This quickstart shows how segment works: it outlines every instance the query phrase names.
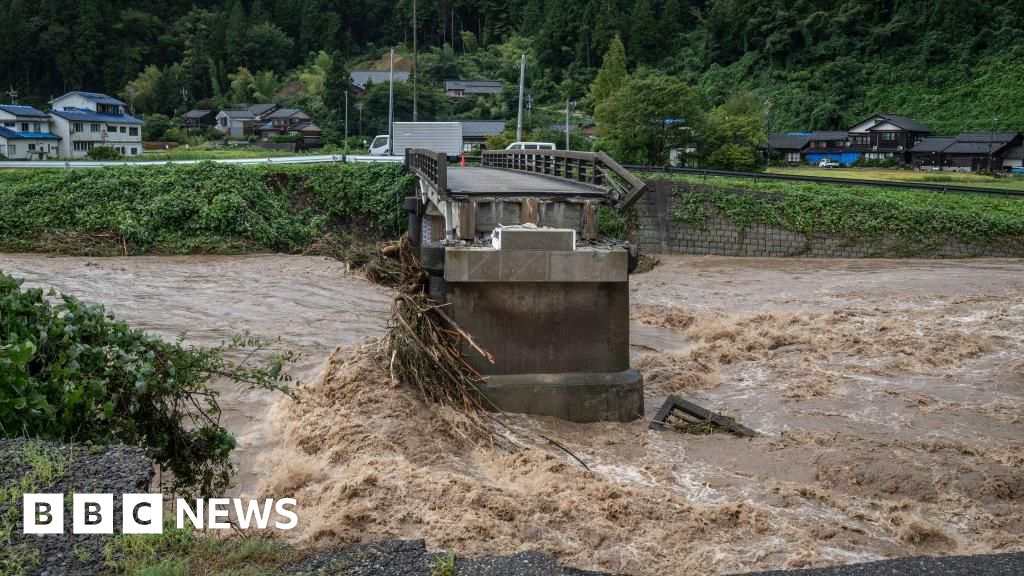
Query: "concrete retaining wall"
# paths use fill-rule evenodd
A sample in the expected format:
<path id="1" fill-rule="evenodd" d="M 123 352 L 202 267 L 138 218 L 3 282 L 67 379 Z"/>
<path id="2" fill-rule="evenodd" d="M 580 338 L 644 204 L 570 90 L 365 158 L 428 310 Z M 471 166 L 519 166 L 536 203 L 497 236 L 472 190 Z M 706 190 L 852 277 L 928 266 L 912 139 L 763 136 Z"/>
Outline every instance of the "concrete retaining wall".
<path id="1" fill-rule="evenodd" d="M 680 222 L 674 216 L 679 195 L 686 193 L 692 185 L 684 182 L 661 180 L 648 180 L 649 191 L 635 206 L 639 228 L 636 234 L 641 250 L 648 253 L 777 257 L 794 256 L 854 258 L 875 257 L 901 257 L 908 256 L 938 258 L 990 257 L 1024 257 L 1024 246 L 993 245 L 981 247 L 967 245 L 955 238 L 938 239 L 929 245 L 909 246 L 892 237 L 868 241 L 823 235 L 808 236 L 800 232 L 761 222 L 752 223 L 743 231 L 711 205 L 704 206 L 709 218 L 703 224 Z"/>

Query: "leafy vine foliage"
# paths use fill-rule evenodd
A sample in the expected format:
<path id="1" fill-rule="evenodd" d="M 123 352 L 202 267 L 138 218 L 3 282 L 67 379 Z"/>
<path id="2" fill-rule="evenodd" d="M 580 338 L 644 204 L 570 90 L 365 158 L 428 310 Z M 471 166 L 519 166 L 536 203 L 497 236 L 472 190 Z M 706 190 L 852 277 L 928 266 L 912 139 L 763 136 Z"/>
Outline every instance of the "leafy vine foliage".
<path id="1" fill-rule="evenodd" d="M 670 178 L 681 183 L 675 191 L 675 219 L 697 225 L 705 225 L 711 209 L 719 211 L 742 232 L 755 222 L 763 222 L 809 235 L 818 234 L 838 236 L 857 242 L 876 242 L 885 238 L 894 239 L 900 255 L 926 254 L 929 249 L 951 237 L 977 249 L 997 245 L 1006 246 L 1024 255 L 1024 202 L 1017 199 L 968 194 L 941 194 L 932 192 L 811 183 L 734 179 L 675 175 Z"/>
<path id="2" fill-rule="evenodd" d="M 415 179 L 396 165 L 368 164 L 340 164 L 245 167 L 206 162 L 193 165 L 173 165 L 154 167 L 116 167 L 93 170 L 41 170 L 0 172 L 0 249 L 92 254 L 109 254 L 235 252 L 258 250 L 299 252 L 328 231 L 355 229 L 376 236 L 396 236 L 404 229 L 406 215 L 401 202 Z"/>
<path id="3" fill-rule="evenodd" d="M 239 334 L 231 342 L 210 348 L 185 347 L 182 338 L 172 343 L 128 326 L 98 305 L 85 304 L 65 294 L 55 306 L 47 298 L 57 296 L 37 288 L 23 289 L 21 280 L 0 273 L 0 430 L 6 435 L 103 444 L 118 442 L 141 445 L 160 467 L 171 472 L 170 489 L 178 494 L 219 495 L 229 484 L 233 470 L 229 456 L 236 443 L 233 437 L 218 421 L 221 413 L 216 392 L 207 385 L 211 378 L 223 377 L 248 386 L 289 393 L 290 378 L 283 369 L 294 360 L 292 352 L 271 350 L 272 342 Z M 238 355 L 243 361 L 230 360 Z"/>

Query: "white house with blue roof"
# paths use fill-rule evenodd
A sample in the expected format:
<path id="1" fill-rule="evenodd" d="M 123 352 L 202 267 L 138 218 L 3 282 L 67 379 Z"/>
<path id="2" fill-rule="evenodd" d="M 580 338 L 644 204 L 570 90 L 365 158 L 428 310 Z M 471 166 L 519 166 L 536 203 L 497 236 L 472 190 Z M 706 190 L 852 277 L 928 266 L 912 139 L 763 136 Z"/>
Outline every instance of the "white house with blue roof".
<path id="1" fill-rule="evenodd" d="M 50 120 L 47 114 L 30 106 L 0 104 L 0 154 L 9 159 L 42 159 L 58 155 L 59 137 L 50 131 Z"/>
<path id="2" fill-rule="evenodd" d="M 49 114 L 52 124 L 52 132 L 60 138 L 60 157 L 77 158 L 85 157 L 92 148 L 105 146 L 113 148 L 125 156 L 135 156 L 143 153 L 141 128 L 144 122 L 126 113 L 125 103 L 107 95 L 93 92 L 74 91 L 50 101 L 51 109 Z"/>

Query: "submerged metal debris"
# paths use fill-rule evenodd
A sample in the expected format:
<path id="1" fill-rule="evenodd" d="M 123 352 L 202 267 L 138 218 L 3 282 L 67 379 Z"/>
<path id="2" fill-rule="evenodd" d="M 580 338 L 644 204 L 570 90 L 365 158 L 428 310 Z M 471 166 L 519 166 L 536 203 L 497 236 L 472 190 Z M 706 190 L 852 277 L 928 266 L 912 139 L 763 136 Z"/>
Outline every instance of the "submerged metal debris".
<path id="1" fill-rule="evenodd" d="M 735 419 L 706 409 L 675 395 L 670 395 L 659 410 L 649 427 L 654 430 L 664 430 L 668 427 L 682 428 L 686 430 L 701 433 L 712 433 L 718 431 L 728 432 L 741 437 L 758 437 L 759 433 L 738 423 Z"/>

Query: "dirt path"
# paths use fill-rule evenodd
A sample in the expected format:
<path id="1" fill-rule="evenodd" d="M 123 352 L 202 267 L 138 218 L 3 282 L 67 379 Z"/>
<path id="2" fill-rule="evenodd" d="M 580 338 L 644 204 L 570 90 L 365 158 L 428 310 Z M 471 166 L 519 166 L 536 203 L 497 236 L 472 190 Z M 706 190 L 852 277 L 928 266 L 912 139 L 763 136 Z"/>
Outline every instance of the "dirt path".
<path id="1" fill-rule="evenodd" d="M 281 337 L 306 353 L 307 402 L 295 405 L 235 394 L 234 425 L 251 448 L 274 449 L 271 464 L 261 476 L 255 466 L 239 481 L 246 491 L 293 495 L 304 505 L 300 540 L 325 544 L 389 538 L 425 538 L 430 548 L 452 547 L 464 555 L 491 555 L 531 549 L 547 550 L 569 566 L 612 572 L 659 575 L 815 566 L 900 556 L 1024 550 L 1024 262 L 1011 260 L 945 261 L 824 260 L 667 257 L 656 271 L 632 279 L 633 363 L 644 372 L 650 411 L 672 392 L 723 411 L 766 435 L 756 440 L 650 432 L 644 423 L 578 425 L 542 418 L 508 415 L 503 420 L 530 449 L 513 455 L 471 445 L 457 434 L 458 416 L 425 409 L 408 390 L 392 386 L 373 348 L 335 353 L 320 378 L 313 378 L 336 344 L 350 346 L 383 330 L 388 303 L 386 291 L 346 275 L 342 266 L 324 259 L 265 256 L 237 258 L 141 258 L 98 260 L 0 255 L 0 269 L 104 303 L 126 320 L 168 336 L 187 329 L 198 342 L 215 341 L 241 329 Z M 590 465 L 590 472 L 538 437 L 553 437 Z"/>

